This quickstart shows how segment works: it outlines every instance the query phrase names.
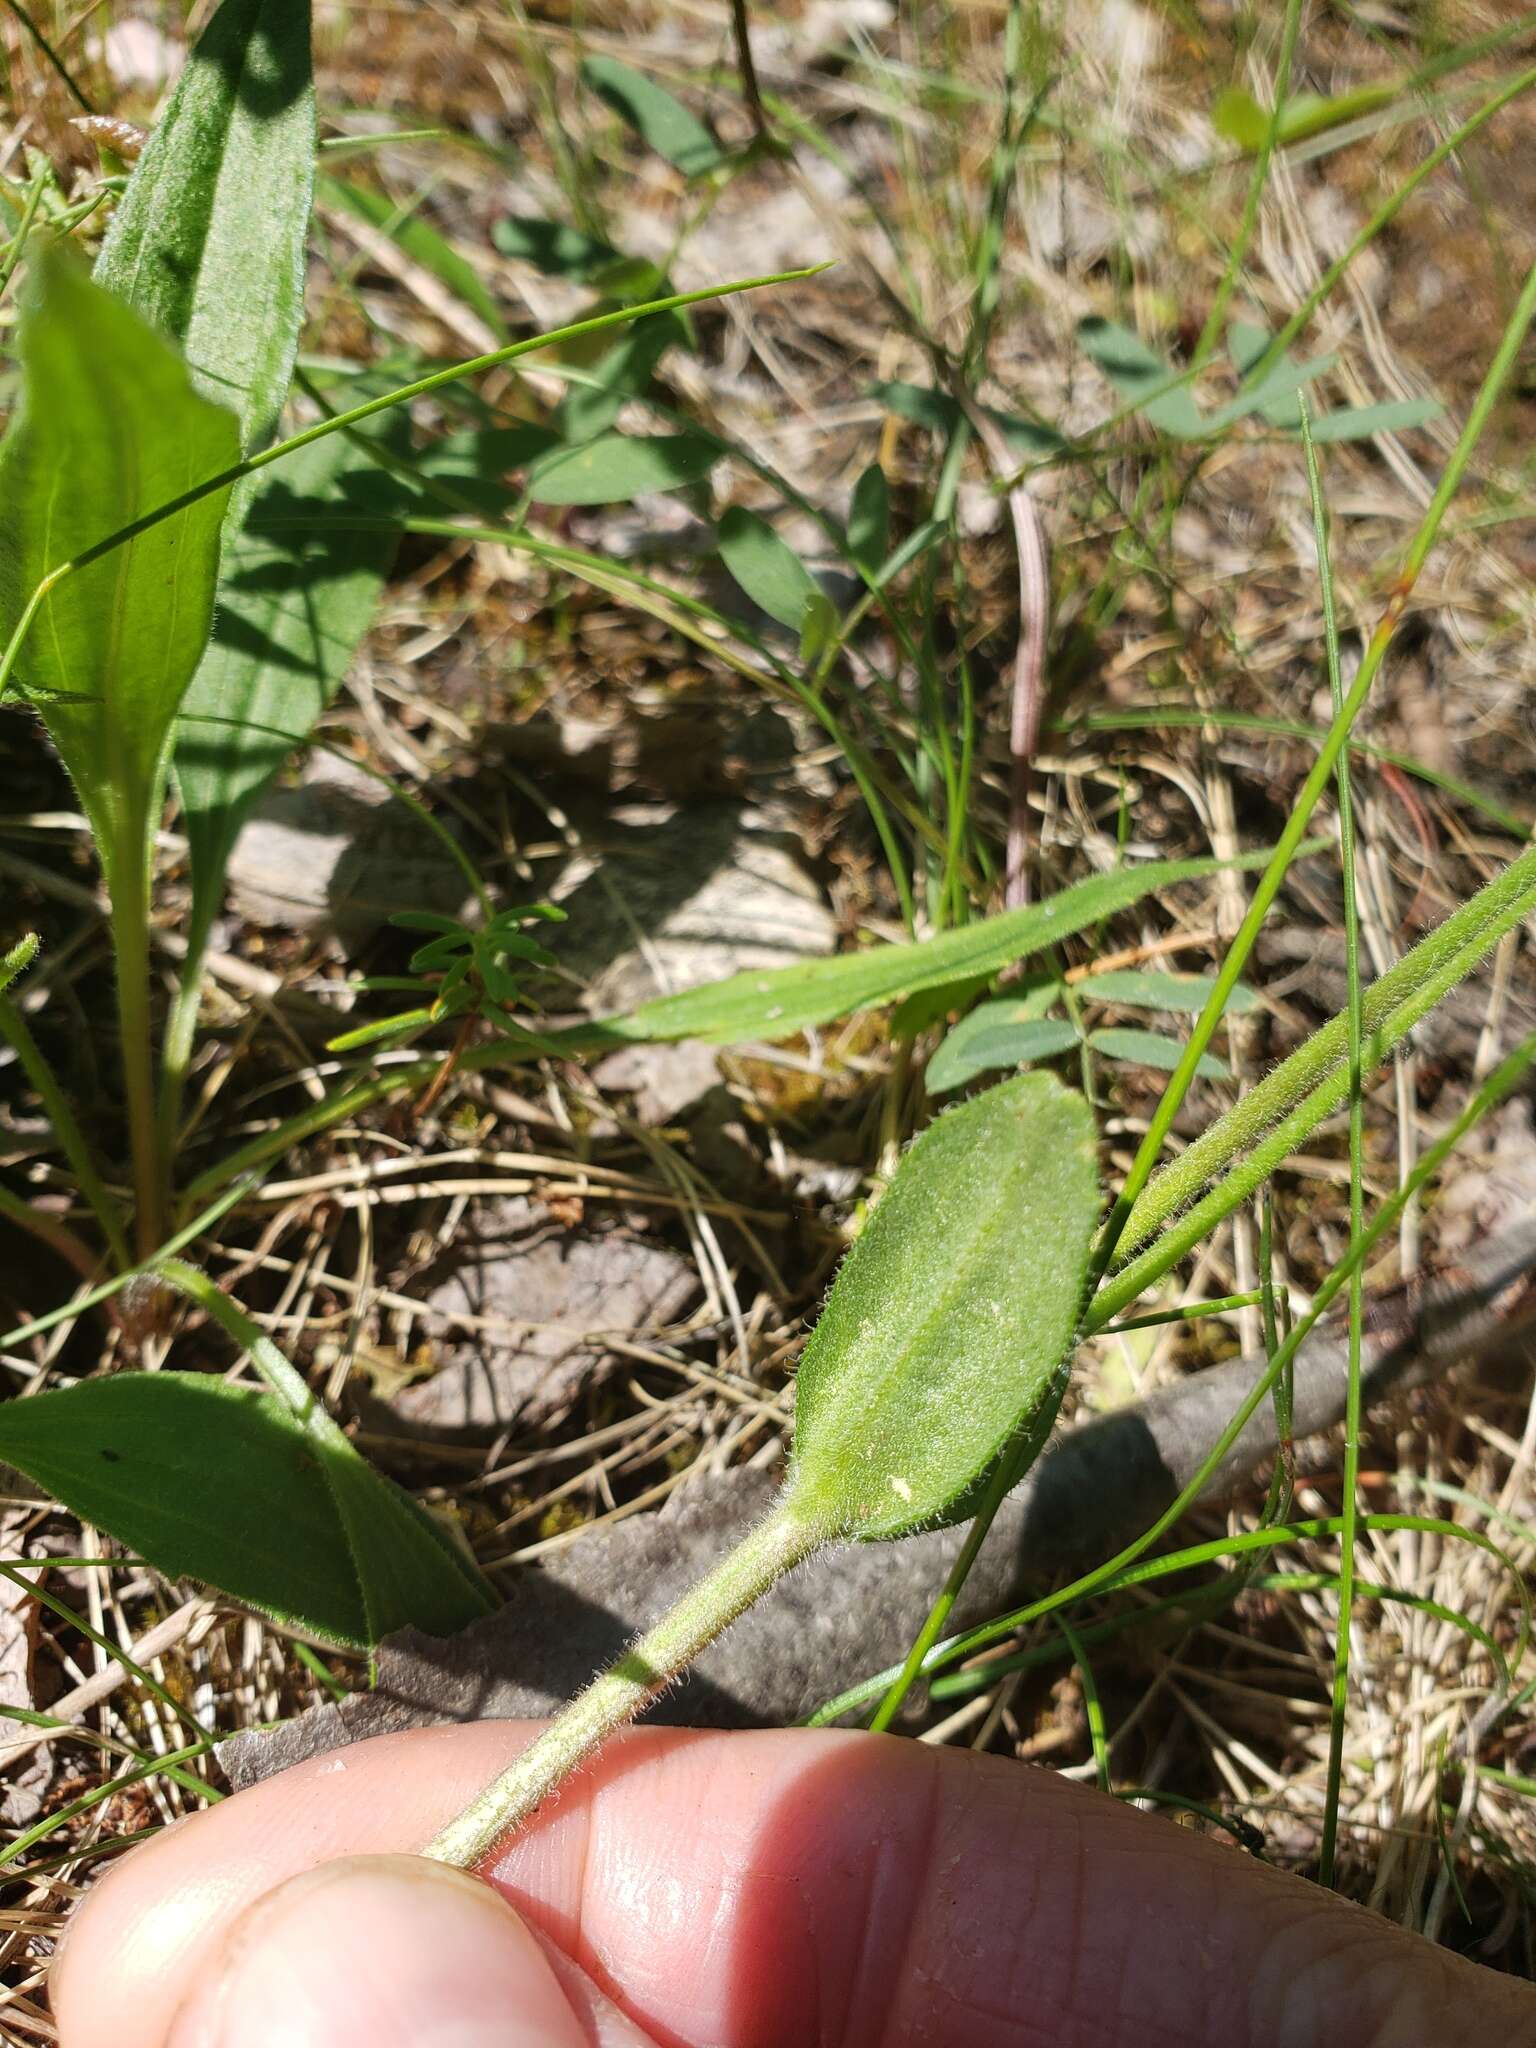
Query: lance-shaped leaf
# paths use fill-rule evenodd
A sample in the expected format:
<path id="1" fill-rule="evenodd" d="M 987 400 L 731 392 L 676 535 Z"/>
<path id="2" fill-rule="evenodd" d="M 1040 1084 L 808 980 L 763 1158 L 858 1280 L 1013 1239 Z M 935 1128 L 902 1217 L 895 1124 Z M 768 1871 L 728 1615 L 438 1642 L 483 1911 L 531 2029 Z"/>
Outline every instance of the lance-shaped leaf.
<path id="1" fill-rule="evenodd" d="M 954 1514 L 997 1460 L 1027 1437 L 1056 1387 L 1076 1330 L 1099 1199 L 1092 1120 L 1084 1101 L 1046 1074 L 1029 1074 L 1001 1084 L 942 1116 L 916 1139 L 840 1271 L 797 1374 L 795 1437 L 784 1510 L 803 1526 L 870 1539 L 899 1537 Z"/>
<path id="2" fill-rule="evenodd" d="M 69 255 L 55 248 L 36 259 L 20 329 L 23 401 L 0 455 L 0 626 L 9 638 L 37 584 L 50 572 L 239 459 L 235 415 L 197 395 L 181 357 L 131 309 L 90 281 Z M 227 490 L 211 493 L 58 582 L 40 607 L 21 650 L 16 675 L 32 696 L 79 791 L 111 884 L 129 861 L 143 861 L 162 785 L 172 722 L 208 638 Z"/>
<path id="3" fill-rule="evenodd" d="M 78 1514 L 171 1577 L 188 1576 L 336 1642 L 366 1647 L 408 1622 L 445 1635 L 483 1614 L 492 1605 L 469 1564 L 409 1497 L 369 1467 L 337 1431 L 321 1431 L 280 1399 L 205 1375 L 168 1372 L 120 1374 L 0 1404 L 0 1455 Z"/>
<path id="4" fill-rule="evenodd" d="M 988 975 L 1173 884 L 1218 872 L 1226 863 L 1205 858 L 1151 863 L 1089 878 L 1046 899 L 915 943 L 871 946 L 863 951 L 766 971 L 749 969 L 720 982 L 648 1002 L 629 1014 L 602 1020 L 607 1039 L 669 1040 L 694 1037 L 725 1045 L 755 1038 L 781 1039 L 837 1017 L 921 991 Z M 1267 854 L 1238 857 L 1235 868 L 1263 864 Z"/>
<path id="5" fill-rule="evenodd" d="M 707 476 L 723 452 L 719 443 L 695 432 L 656 436 L 633 436 L 608 432 L 580 447 L 557 452 L 540 465 L 529 480 L 528 491 L 533 502 L 543 505 L 580 506 L 627 502 L 644 493 L 668 491 L 698 482 Z"/>
<path id="6" fill-rule="evenodd" d="M 311 66 L 309 0 L 225 0 L 194 49 L 123 195 L 97 261 L 96 279 L 182 346 L 201 390 L 236 412 L 247 451 L 270 438 L 287 395 L 303 313 L 304 255 L 313 191 L 316 122 Z"/>
<path id="7" fill-rule="evenodd" d="M 764 519 L 743 507 L 733 506 L 721 518 L 718 529 L 719 553 L 728 573 L 755 605 L 778 622 L 799 631 L 808 609 L 822 593 L 800 558 Z"/>
<path id="8" fill-rule="evenodd" d="M 702 122 L 656 82 L 614 58 L 599 55 L 587 59 L 580 68 L 583 81 L 638 133 L 644 142 L 690 179 L 720 168 L 729 158 Z"/>
<path id="9" fill-rule="evenodd" d="M 224 871 L 235 840 L 259 797 L 294 746 L 302 741 L 340 684 L 372 616 L 398 537 L 386 527 L 345 523 L 369 507 L 377 467 L 345 435 L 336 434 L 312 444 L 265 473 L 225 551 L 213 635 L 184 701 L 175 741 L 174 765 L 190 848 L 194 934 L 203 931 L 218 908 Z"/>

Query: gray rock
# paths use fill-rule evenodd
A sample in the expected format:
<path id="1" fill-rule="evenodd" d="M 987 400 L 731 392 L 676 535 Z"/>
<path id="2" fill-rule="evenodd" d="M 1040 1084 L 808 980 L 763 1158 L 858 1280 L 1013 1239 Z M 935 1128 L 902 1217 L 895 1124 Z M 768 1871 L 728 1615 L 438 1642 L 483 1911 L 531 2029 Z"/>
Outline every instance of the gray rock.
<path id="1" fill-rule="evenodd" d="M 330 930 L 351 947 L 360 944 L 398 910 L 415 909 L 456 916 L 467 914 L 474 902 L 463 874 L 439 839 L 381 784 L 332 755 L 315 754 L 299 784 L 269 791 L 239 836 L 229 862 L 228 879 L 233 910 L 256 924 L 306 932 Z"/>
<path id="2" fill-rule="evenodd" d="M 525 1196 L 475 1204 L 456 1234 L 448 1264 L 423 1297 L 423 1311 L 439 1361 L 437 1371 L 406 1386 L 387 1400 L 363 1395 L 358 1404 L 369 1427 L 450 1441 L 487 1441 L 509 1429 L 547 1425 L 567 1412 L 584 1387 L 612 1367 L 607 1337 L 644 1340 L 678 1318 L 698 1288 L 694 1266 L 677 1252 L 623 1224 L 571 1229 Z M 466 1327 L 466 1318 L 494 1318 L 495 1328 Z"/>

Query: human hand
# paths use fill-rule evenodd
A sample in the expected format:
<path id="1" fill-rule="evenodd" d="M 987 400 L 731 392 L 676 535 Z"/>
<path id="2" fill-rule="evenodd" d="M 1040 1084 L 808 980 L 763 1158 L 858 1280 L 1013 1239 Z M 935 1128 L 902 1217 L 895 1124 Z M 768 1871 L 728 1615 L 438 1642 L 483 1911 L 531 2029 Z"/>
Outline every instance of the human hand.
<path id="1" fill-rule="evenodd" d="M 1536 2043 L 1536 1990 L 1461 1960 L 1308 1884 L 1051 1775 L 1003 1760 L 866 1734 L 629 1732 L 475 1880 L 399 1851 L 425 1842 L 530 1737 L 527 1725 L 493 1723 L 391 1736 L 315 1760 L 184 1823 L 129 1857 L 84 1904 L 54 1977 L 63 2048 L 628 2048 L 1296 2048 L 1422 2048 L 1475 2038 Z"/>

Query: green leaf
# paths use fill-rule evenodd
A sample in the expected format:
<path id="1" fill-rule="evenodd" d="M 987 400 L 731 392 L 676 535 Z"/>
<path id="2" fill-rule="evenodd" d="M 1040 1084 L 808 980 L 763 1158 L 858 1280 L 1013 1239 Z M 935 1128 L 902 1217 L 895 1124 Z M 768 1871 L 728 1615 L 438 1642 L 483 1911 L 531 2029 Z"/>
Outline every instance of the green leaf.
<path id="1" fill-rule="evenodd" d="M 728 573 L 754 604 L 778 622 L 798 632 L 804 620 L 807 608 L 820 594 L 818 585 L 798 557 L 765 520 L 738 505 L 727 510 L 718 526 L 719 553 Z"/>
<path id="2" fill-rule="evenodd" d="M 468 430 L 430 442 L 411 457 L 411 468 L 423 479 L 442 484 L 472 507 L 496 516 L 521 494 L 521 488 L 504 481 L 508 472 L 524 470 L 561 446 L 561 437 L 548 427 L 532 422 L 510 427 Z M 389 479 L 378 475 L 372 492 L 384 517 L 399 513 Z"/>
<path id="3" fill-rule="evenodd" d="M 442 283 L 452 294 L 481 317 L 499 341 L 506 339 L 506 324 L 500 305 L 471 262 L 417 211 L 406 210 L 384 193 L 339 178 L 325 177 L 320 181 L 319 196 L 324 203 L 348 213 L 387 235 L 410 261 Z"/>
<path id="4" fill-rule="evenodd" d="M 1091 1049 L 1105 1057 L 1173 1072 L 1185 1050 L 1179 1041 L 1145 1029 L 1121 1027 L 1108 1027 L 1091 1031 L 1087 1041 Z M 1204 1079 L 1231 1080 L 1230 1071 L 1222 1062 L 1207 1054 L 1200 1058 L 1195 1071 Z"/>
<path id="5" fill-rule="evenodd" d="M 892 1037 L 899 1040 L 915 1038 L 919 1033 L 944 1020 L 953 1012 L 962 1009 L 989 986 L 993 976 L 988 973 L 926 987 L 902 999 L 891 1012 L 889 1026 Z M 1053 977 L 1038 977 L 1053 985 Z"/>
<path id="6" fill-rule="evenodd" d="M 1079 344 L 1121 397 L 1160 430 L 1178 439 L 1197 438 L 1206 431 L 1206 423 L 1188 388 L 1182 385 L 1151 396 L 1175 374 L 1171 366 L 1128 328 L 1094 315 L 1078 323 L 1077 337 Z"/>
<path id="7" fill-rule="evenodd" d="M 565 224 L 535 217 L 507 215 L 493 223 L 490 233 L 492 242 L 501 253 L 531 265 L 547 275 L 564 277 L 587 283 L 596 283 L 608 269 L 626 260 L 608 244 Z"/>
<path id="8" fill-rule="evenodd" d="M 770 970 L 747 970 L 720 982 L 655 1000 L 626 1015 L 603 1020 L 602 1028 L 615 1039 L 668 1040 L 693 1037 L 726 1044 L 759 1038 L 781 1039 L 849 1013 L 979 975 L 990 975 L 1172 884 L 1217 872 L 1225 863 L 1212 859 L 1150 863 L 1092 877 L 1045 900 L 910 944 L 878 944 L 856 953 Z M 1268 855 L 1259 852 L 1232 863 L 1236 868 L 1262 865 Z"/>
<path id="9" fill-rule="evenodd" d="M 649 78 L 612 57 L 592 56 L 581 65 L 581 79 L 657 153 L 689 179 L 702 176 L 724 165 L 730 159 L 708 130 L 683 104 Z"/>
<path id="10" fill-rule="evenodd" d="M 1299 425 L 1299 410 L 1294 394 L 1336 364 L 1334 353 L 1298 364 L 1287 352 L 1283 352 L 1257 384 L 1205 417 L 1204 432 L 1214 434 L 1257 411 L 1271 426 L 1292 427 Z M 1228 354 L 1240 378 L 1260 359 L 1270 342 L 1269 332 L 1253 323 L 1233 321 L 1228 335 Z"/>
<path id="11" fill-rule="evenodd" d="M 1247 412 L 1258 410 L 1268 424 L 1285 431 L 1300 432 L 1300 409 L 1294 393 L 1314 376 L 1331 367 L 1335 359 L 1331 355 L 1299 366 L 1284 352 L 1255 389 L 1209 416 L 1205 430 L 1214 431 Z M 1313 441 L 1344 441 L 1421 425 L 1444 412 L 1439 400 L 1420 398 L 1314 414 L 1310 424 Z M 1272 339 L 1266 329 L 1251 322 L 1233 322 L 1228 339 L 1229 356 L 1241 376 L 1260 358 Z"/>
<path id="12" fill-rule="evenodd" d="M 55 249 L 36 259 L 20 327 L 25 397 L 0 453 L 0 627 L 8 638 L 35 586 L 51 570 L 239 459 L 238 429 L 234 414 L 197 396 L 181 357 L 128 306 L 90 281 L 68 253 Z M 157 524 L 58 584 L 42 605 L 19 655 L 18 670 L 61 754 L 92 825 L 110 886 L 147 858 L 148 835 L 158 815 L 172 722 L 209 637 L 226 489 Z"/>
<path id="13" fill-rule="evenodd" d="M 813 1526 L 874 1540 L 901 1536 L 950 1515 L 1003 1453 L 1015 1447 L 1050 1399 L 1074 1338 L 1099 1200 L 1093 1122 L 1083 1101 L 1045 1074 L 1010 1080 L 941 1116 L 915 1140 L 840 1272 L 797 1371 L 795 1440 L 785 1492 L 788 1512 Z"/>
<path id="14" fill-rule="evenodd" d="M 687 341 L 688 327 L 676 313 L 664 313 L 638 321 L 608 346 L 582 383 L 573 383 L 555 414 L 553 424 L 560 439 L 573 444 L 588 441 L 610 427 L 627 400 L 644 394 L 663 355 L 670 347 Z"/>
<path id="15" fill-rule="evenodd" d="M 1403 93 L 1407 80 L 1362 87 L 1326 98 L 1310 91 L 1290 95 L 1282 108 L 1276 140 L 1283 146 L 1313 137 L 1386 106 Z M 1235 86 L 1220 93 L 1211 112 L 1216 132 L 1246 152 L 1253 153 L 1262 147 L 1271 127 L 1272 111 L 1261 107 L 1250 92 Z"/>
<path id="16" fill-rule="evenodd" d="M 247 451 L 270 439 L 287 394 L 303 312 L 305 254 L 316 149 L 308 0 L 225 0 L 194 49 L 122 196 L 96 266 L 96 279 L 183 347 L 199 390 L 235 410 Z"/>
<path id="17" fill-rule="evenodd" d="M 896 415 L 945 437 L 954 433 L 965 417 L 956 400 L 931 388 L 904 383 L 876 380 L 866 387 L 869 394 Z M 979 408 L 1009 439 L 1023 448 L 1042 454 L 1060 453 L 1066 445 L 1061 435 L 1045 425 L 987 406 Z"/>
<path id="18" fill-rule="evenodd" d="M 415 1627 L 446 1636 L 484 1616 L 496 1604 L 475 1567 L 444 1526 L 405 1491 L 379 1473 L 337 1432 L 339 1443 L 324 1459 L 325 1476 L 363 1596 L 367 1642 L 372 1646 L 399 1628 Z"/>
<path id="19" fill-rule="evenodd" d="M 1161 971 L 1134 969 L 1091 975 L 1078 984 L 1077 993 L 1083 1000 L 1195 1014 L 1200 1014 L 1215 985 L 1214 978 L 1176 975 Z M 1259 1000 L 1253 988 L 1239 981 L 1230 992 L 1225 1007 L 1228 1012 L 1245 1013 L 1254 1008 Z"/>
<path id="20" fill-rule="evenodd" d="M 929 1063 L 924 1082 L 931 1096 L 949 1093 L 983 1073 L 1050 1059 L 1078 1045 L 1078 1029 L 1071 1021 L 1029 1015 L 1029 1003 L 1004 999 L 980 1005 L 947 1036 Z"/>
<path id="21" fill-rule="evenodd" d="M 363 1646 L 372 1640 L 360 1585 L 337 1508 L 307 1433 L 277 1399 L 209 1376 L 165 1371 L 121 1374 L 0 1404 L 0 1455 L 69 1508 L 171 1577 L 190 1577 L 338 1642 Z"/>
<path id="22" fill-rule="evenodd" d="M 362 1641 L 372 1644 L 399 1627 L 413 1625 L 445 1635 L 494 1609 L 497 1597 L 472 1560 L 418 1502 L 368 1465 L 292 1364 L 255 1323 L 205 1275 L 181 1261 L 168 1258 L 158 1270 L 167 1282 L 196 1302 L 245 1351 L 270 1388 L 276 1408 L 301 1441 L 306 1457 L 316 1468 L 337 1517 L 343 1548 L 360 1596 L 363 1621 Z M 202 1447 L 214 1471 L 237 1455 L 233 1448 L 206 1434 Z"/>
<path id="23" fill-rule="evenodd" d="M 807 601 L 800 629 L 799 658 L 802 667 L 808 670 L 815 669 L 836 639 L 840 622 L 836 607 L 825 592 L 818 588 Z"/>
<path id="24" fill-rule="evenodd" d="M 1340 442 L 1367 438 L 1376 434 L 1402 431 L 1428 423 L 1444 412 L 1443 404 L 1436 399 L 1426 397 L 1394 401 L 1385 401 L 1361 407 L 1337 409 L 1311 421 L 1311 432 L 1314 442 Z"/>
<path id="25" fill-rule="evenodd" d="M 353 502 L 353 491 L 376 474 L 373 463 L 347 436 L 336 433 L 303 449 L 262 475 L 239 528 L 226 546 L 212 638 L 182 704 L 173 757 L 190 850 L 193 931 L 204 930 L 219 906 L 226 863 L 240 830 L 287 756 L 302 742 L 339 686 L 372 617 L 398 539 L 394 533 L 338 524 Z"/>
<path id="26" fill-rule="evenodd" d="M 581 447 L 553 455 L 531 477 L 528 490 L 534 503 L 550 505 L 596 505 L 629 501 L 644 493 L 682 488 L 705 479 L 722 454 L 717 442 L 691 433 L 639 438 L 611 432 Z"/>
<path id="27" fill-rule="evenodd" d="M 853 491 L 847 523 L 847 545 L 850 558 L 869 575 L 874 576 L 883 564 L 889 551 L 890 516 L 889 491 L 884 472 L 878 463 L 872 463 L 861 474 Z"/>

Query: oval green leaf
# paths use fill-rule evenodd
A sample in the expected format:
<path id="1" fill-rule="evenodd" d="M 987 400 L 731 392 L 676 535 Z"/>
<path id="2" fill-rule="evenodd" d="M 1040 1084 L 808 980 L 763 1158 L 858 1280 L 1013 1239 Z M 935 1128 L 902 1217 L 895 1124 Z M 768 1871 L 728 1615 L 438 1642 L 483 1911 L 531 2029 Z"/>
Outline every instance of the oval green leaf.
<path id="1" fill-rule="evenodd" d="M 337 1642 L 364 1645 L 373 1640 L 362 1586 L 349 1553 L 348 1538 L 324 1472 L 304 1429 L 276 1399 L 207 1375 L 123 1373 L 0 1405 L 0 1455 L 73 1511 L 172 1578 L 191 1577 Z"/>
<path id="2" fill-rule="evenodd" d="M 931 1060 L 924 1081 L 930 1096 L 951 1092 L 980 1074 L 1053 1058 L 1079 1044 L 1078 1028 L 1068 1020 L 989 1014 L 1017 1010 L 1016 1004 L 985 1004 L 965 1019 L 949 1034 Z"/>
<path id="3" fill-rule="evenodd" d="M 890 1187 L 845 1261 L 799 1366 L 795 1441 L 786 1488 L 787 1512 L 817 1530 L 875 1540 L 906 1535 L 951 1513 L 1006 1450 L 1026 1435 L 1055 1389 L 1076 1329 L 1099 1199 L 1092 1118 L 1083 1100 L 1046 1074 L 1029 1074 L 1002 1084 L 938 1118 L 909 1148 Z"/>
<path id="4" fill-rule="evenodd" d="M 637 437 L 610 432 L 581 447 L 554 455 L 529 479 L 529 497 L 537 504 L 582 506 L 626 502 L 644 493 L 672 490 L 701 481 L 720 458 L 721 450 L 717 443 L 694 434 Z"/>
<path id="5" fill-rule="evenodd" d="M 853 489 L 847 524 L 847 545 L 850 558 L 868 575 L 875 577 L 889 553 L 890 516 L 889 491 L 883 471 L 878 463 L 872 463 L 864 470 Z"/>
<path id="6" fill-rule="evenodd" d="M 1090 1032 L 1087 1041 L 1091 1049 L 1104 1057 L 1172 1072 L 1176 1069 L 1184 1050 L 1182 1043 L 1158 1033 L 1138 1028 L 1110 1027 Z M 1198 1075 L 1206 1079 L 1228 1080 L 1232 1078 L 1229 1069 L 1217 1059 L 1207 1053 L 1200 1058 L 1196 1070 Z"/>
<path id="7" fill-rule="evenodd" d="M 9 637 L 36 585 L 51 571 L 239 460 L 235 414 L 197 395 L 183 359 L 134 310 L 90 281 L 69 253 L 54 248 L 35 257 L 19 330 L 25 392 L 0 455 L 0 634 Z M 17 676 L 30 691 L 81 796 L 110 885 L 133 886 L 147 859 L 148 834 L 157 821 L 172 723 L 209 635 L 227 490 L 219 489 L 61 580 L 40 607 L 18 661 Z"/>
<path id="8" fill-rule="evenodd" d="M 1214 977 L 1180 976 L 1160 971 L 1130 968 L 1091 975 L 1078 985 L 1077 995 L 1087 1001 L 1193 1014 L 1201 1013 L 1215 986 Z M 1230 991 L 1225 1007 L 1230 1014 L 1252 1011 L 1259 999 L 1251 986 L 1238 981 Z"/>
<path id="9" fill-rule="evenodd" d="M 648 146 L 688 178 L 704 175 L 728 161 L 726 154 L 700 120 L 669 93 L 646 76 L 612 57 L 592 56 L 581 65 L 581 78 Z"/>
<path id="10" fill-rule="evenodd" d="M 821 595 L 819 587 L 799 558 L 764 519 L 743 507 L 731 507 L 720 520 L 718 530 L 720 556 L 731 577 L 759 609 L 778 622 L 798 632 L 804 623 L 808 607 Z"/>

